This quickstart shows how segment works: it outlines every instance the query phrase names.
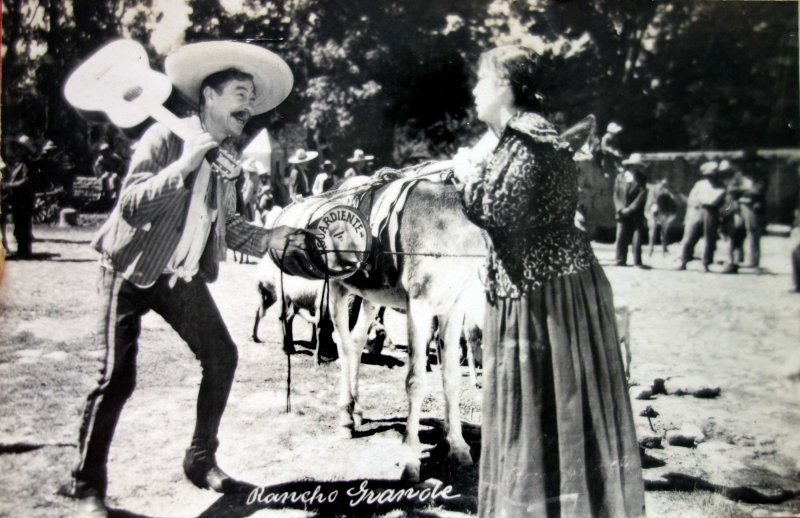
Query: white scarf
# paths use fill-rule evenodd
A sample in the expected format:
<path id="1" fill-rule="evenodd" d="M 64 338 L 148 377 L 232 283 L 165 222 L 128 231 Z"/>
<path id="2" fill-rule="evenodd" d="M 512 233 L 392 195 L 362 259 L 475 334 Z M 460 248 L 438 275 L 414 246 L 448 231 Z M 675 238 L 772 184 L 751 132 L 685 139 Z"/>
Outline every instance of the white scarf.
<path id="1" fill-rule="evenodd" d="M 219 196 L 220 189 L 209 190 L 209 182 L 218 180 L 211 175 L 211 167 L 205 159 L 196 174 L 193 185 L 186 220 L 180 240 L 171 258 L 167 264 L 165 273 L 172 275 L 169 282 L 170 287 L 174 286 L 178 278 L 189 282 L 198 271 L 200 259 L 207 242 L 211 227 L 217 216 L 220 204 L 215 202 L 216 209 L 211 209 L 207 199 L 213 191 Z"/>

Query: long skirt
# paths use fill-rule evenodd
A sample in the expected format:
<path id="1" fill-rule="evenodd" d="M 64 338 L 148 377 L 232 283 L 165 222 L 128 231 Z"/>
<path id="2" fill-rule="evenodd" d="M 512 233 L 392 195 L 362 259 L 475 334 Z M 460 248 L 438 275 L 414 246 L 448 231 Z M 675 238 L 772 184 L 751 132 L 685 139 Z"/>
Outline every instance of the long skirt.
<path id="1" fill-rule="evenodd" d="M 488 306 L 484 336 L 484 376 L 482 436 L 479 491 L 479 515 L 483 517 L 515 517 L 592 516 L 624 517 L 644 515 L 644 494 L 640 458 L 621 354 L 619 350 L 612 291 L 601 267 L 596 265 L 589 270 L 556 278 L 516 299 L 502 299 Z"/>

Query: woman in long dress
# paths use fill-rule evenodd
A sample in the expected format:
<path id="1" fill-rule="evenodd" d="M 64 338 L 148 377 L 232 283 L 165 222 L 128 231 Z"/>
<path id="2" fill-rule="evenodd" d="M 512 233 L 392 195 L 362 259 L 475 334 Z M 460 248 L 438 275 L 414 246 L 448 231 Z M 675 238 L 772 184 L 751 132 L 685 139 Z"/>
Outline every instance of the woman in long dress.
<path id="1" fill-rule="evenodd" d="M 464 205 L 469 218 L 488 232 L 492 245 L 484 277 L 488 302 L 484 336 L 484 377 L 482 437 L 479 491 L 479 515 L 487 517 L 546 516 L 644 516 L 644 495 L 639 452 L 617 335 L 612 290 L 584 234 L 573 225 L 577 201 L 577 171 L 568 144 L 560 138 L 556 128 L 539 114 L 542 99 L 536 92 L 541 72 L 537 55 L 528 49 L 511 46 L 494 49 L 481 56 L 474 96 L 478 116 L 499 136 L 499 142 L 483 167 L 457 167 L 456 174 L 464 185 Z"/>

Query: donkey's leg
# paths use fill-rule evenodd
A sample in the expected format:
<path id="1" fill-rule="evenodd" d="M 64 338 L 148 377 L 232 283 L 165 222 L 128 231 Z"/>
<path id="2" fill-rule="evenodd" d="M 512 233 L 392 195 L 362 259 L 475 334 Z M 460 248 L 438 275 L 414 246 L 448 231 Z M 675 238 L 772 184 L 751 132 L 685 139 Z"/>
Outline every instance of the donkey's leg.
<path id="1" fill-rule="evenodd" d="M 268 309 L 275 303 L 277 299 L 272 291 L 263 285 L 259 283 L 259 292 L 261 297 L 261 301 L 256 311 L 252 334 L 253 341 L 257 343 L 262 343 L 258 336 L 258 329 L 260 321 L 265 315 Z"/>
<path id="2" fill-rule="evenodd" d="M 346 289 L 342 286 L 331 284 L 330 310 L 334 325 L 339 336 L 340 378 L 340 386 L 338 406 L 339 410 L 339 428 L 345 435 L 351 435 L 355 430 L 355 424 L 353 416 L 355 401 L 354 396 L 351 391 L 351 375 L 352 357 L 355 353 L 349 327 L 349 309 Z"/>
<path id="3" fill-rule="evenodd" d="M 409 367 L 406 382 L 409 409 L 408 413 L 404 443 L 407 448 L 407 457 L 402 477 L 404 481 L 419 482 L 421 465 L 420 458 L 422 451 L 419 435 L 419 426 L 422 404 L 425 394 L 425 378 L 427 355 L 427 349 L 432 333 L 433 314 L 428 304 L 420 299 L 409 300 L 407 320 L 409 345 Z"/>
<path id="4" fill-rule="evenodd" d="M 460 416 L 459 403 L 461 374 L 460 369 L 460 339 L 463 327 L 464 315 L 462 311 L 454 309 L 447 315 L 440 315 L 439 320 L 442 331 L 443 345 L 442 372 L 446 414 L 445 423 L 446 438 L 450 448 L 448 456 L 454 459 L 459 465 L 471 465 L 472 463 L 469 447 L 463 437 Z"/>
<path id="5" fill-rule="evenodd" d="M 342 286 L 331 284 L 331 309 L 333 321 L 340 338 L 340 348 L 339 352 L 341 373 L 339 405 L 340 411 L 340 419 L 339 426 L 351 434 L 361 424 L 363 412 L 358 403 L 358 376 L 360 365 L 361 354 L 366 341 L 368 328 L 377 311 L 378 307 L 364 299 L 358 319 L 353 329 L 349 331 L 349 307 L 347 290 Z"/>

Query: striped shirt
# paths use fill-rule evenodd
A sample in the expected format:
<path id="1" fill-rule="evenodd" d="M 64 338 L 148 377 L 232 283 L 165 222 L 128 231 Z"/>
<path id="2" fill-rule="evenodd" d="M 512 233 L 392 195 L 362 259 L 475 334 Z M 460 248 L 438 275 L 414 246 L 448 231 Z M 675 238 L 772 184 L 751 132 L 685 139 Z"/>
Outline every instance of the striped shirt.
<path id="1" fill-rule="evenodd" d="M 93 241 L 92 246 L 102 254 L 104 263 L 122 273 L 123 277 L 139 287 L 148 287 L 164 272 L 179 243 L 186 221 L 196 171 L 184 178 L 175 163 L 181 155 L 183 147 L 182 141 L 164 126 L 157 122 L 148 129 L 136 145 L 117 205 Z M 236 188 L 234 183 L 215 176 L 216 188 L 221 190 L 219 216 L 212 226 L 200 260 L 199 273 L 207 282 L 213 282 L 218 274 L 218 262 L 225 259 L 217 252 L 219 236 L 223 234 L 226 246 L 249 255 L 262 256 L 268 247 L 270 232 L 263 228 L 251 225 L 235 212 Z M 196 116 L 186 122 L 192 124 L 198 124 Z M 216 228 L 223 223 L 225 228 Z"/>

